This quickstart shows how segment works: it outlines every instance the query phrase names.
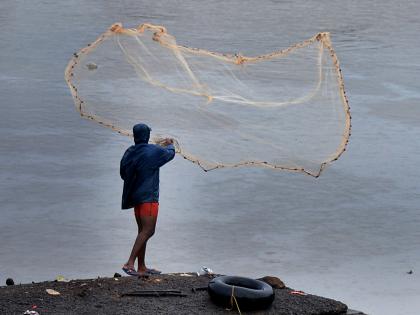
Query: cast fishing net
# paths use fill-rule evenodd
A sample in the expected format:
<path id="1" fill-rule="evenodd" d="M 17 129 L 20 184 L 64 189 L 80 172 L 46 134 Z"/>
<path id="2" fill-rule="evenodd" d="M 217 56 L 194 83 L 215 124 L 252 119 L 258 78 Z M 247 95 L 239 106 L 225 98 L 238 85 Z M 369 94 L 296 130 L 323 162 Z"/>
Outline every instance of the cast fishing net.
<path id="1" fill-rule="evenodd" d="M 144 24 L 135 29 L 126 29 L 120 24 L 115 24 L 95 41 L 75 54 L 67 66 L 65 77 L 70 88 L 77 108 L 81 115 L 126 135 L 130 135 L 133 124 L 144 122 L 153 128 L 154 143 L 165 137 L 175 138 L 178 153 L 206 170 L 228 167 L 249 166 L 260 166 L 302 172 L 317 177 L 328 163 L 337 159 L 344 151 L 350 135 L 350 114 L 338 61 L 328 33 L 320 33 L 307 40 L 280 51 L 254 57 L 247 57 L 236 54 L 223 54 L 178 45 L 173 37 L 161 26 Z"/>

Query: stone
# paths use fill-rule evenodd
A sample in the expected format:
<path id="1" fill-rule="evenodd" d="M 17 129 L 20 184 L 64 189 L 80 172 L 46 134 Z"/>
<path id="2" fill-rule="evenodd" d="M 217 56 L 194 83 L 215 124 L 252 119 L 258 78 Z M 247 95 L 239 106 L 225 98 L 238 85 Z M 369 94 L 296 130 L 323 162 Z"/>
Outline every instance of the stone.
<path id="1" fill-rule="evenodd" d="M 10 286 L 14 285 L 14 280 L 12 278 L 8 278 L 6 281 L 6 285 L 9 286 Z"/>
<path id="2" fill-rule="evenodd" d="M 285 288 L 285 284 L 277 277 L 271 276 L 266 276 L 262 278 L 257 279 L 265 282 L 271 286 L 276 289 L 281 289 Z"/>

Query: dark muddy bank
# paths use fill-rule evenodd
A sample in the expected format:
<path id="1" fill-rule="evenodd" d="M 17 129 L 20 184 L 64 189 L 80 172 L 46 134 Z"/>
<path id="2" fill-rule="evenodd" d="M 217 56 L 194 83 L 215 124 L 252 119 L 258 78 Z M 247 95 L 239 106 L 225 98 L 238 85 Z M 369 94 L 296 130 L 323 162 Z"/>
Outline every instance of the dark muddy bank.
<path id="1" fill-rule="evenodd" d="M 229 314 L 227 310 L 217 306 L 212 303 L 205 288 L 210 280 L 207 276 L 197 276 L 193 274 L 167 274 L 140 279 L 133 277 L 103 278 L 80 280 L 73 280 L 69 282 L 46 282 L 0 287 L 0 314 L 22 314 L 27 310 L 33 310 L 41 314 L 160 314 Z M 275 299 L 271 307 L 265 311 L 242 312 L 242 314 L 290 314 L 308 315 L 363 314 L 347 310 L 347 305 L 334 300 L 309 294 L 305 295 L 297 294 L 292 294 L 293 290 L 287 287 L 280 289 L 275 289 Z M 126 296 L 125 294 L 141 290 L 174 290 L 166 296 L 160 296 L 156 293 L 152 293 L 148 296 Z M 52 289 L 60 293 L 58 295 L 50 295 L 46 289 Z M 237 309 L 233 310 L 230 314 L 238 313 Z"/>

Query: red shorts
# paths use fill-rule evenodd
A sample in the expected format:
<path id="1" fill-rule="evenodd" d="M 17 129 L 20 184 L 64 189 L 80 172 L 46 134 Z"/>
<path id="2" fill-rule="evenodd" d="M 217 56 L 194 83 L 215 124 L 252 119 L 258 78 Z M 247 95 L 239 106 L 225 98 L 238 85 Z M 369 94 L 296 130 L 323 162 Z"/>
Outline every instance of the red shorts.
<path id="1" fill-rule="evenodd" d="M 149 216 L 157 217 L 158 215 L 159 202 L 146 202 L 145 203 L 141 203 L 135 206 L 134 210 L 135 214 L 136 217 Z"/>

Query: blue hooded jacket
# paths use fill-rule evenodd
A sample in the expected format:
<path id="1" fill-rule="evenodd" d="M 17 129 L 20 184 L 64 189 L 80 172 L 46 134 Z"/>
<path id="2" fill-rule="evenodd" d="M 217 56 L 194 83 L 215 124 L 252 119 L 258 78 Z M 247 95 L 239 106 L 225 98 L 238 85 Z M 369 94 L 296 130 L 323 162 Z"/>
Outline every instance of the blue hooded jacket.
<path id="1" fill-rule="evenodd" d="M 162 147 L 158 145 L 148 144 L 151 129 L 146 124 L 138 124 L 133 127 L 133 132 L 135 144 L 127 149 L 121 160 L 120 167 L 120 174 L 124 182 L 122 198 L 122 209 L 128 209 L 133 207 L 140 203 L 149 202 L 157 202 L 159 199 L 159 168 L 174 158 L 175 154 L 175 147 L 171 144 L 166 147 Z"/>

